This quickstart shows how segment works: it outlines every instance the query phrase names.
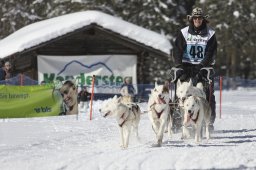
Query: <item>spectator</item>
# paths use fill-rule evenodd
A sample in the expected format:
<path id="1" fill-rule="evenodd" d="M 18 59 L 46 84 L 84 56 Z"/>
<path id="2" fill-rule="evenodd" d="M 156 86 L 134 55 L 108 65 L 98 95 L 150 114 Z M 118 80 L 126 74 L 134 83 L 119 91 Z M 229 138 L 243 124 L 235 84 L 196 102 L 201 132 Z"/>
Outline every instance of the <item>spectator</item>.
<path id="1" fill-rule="evenodd" d="M 5 72 L 4 68 L 0 68 L 0 81 L 5 80 Z"/>
<path id="2" fill-rule="evenodd" d="M 244 71 L 243 69 L 244 73 L 244 78 L 246 81 L 249 77 L 251 69 L 251 60 L 248 56 L 244 62 Z"/>
<path id="3" fill-rule="evenodd" d="M 9 61 L 8 61 L 4 63 L 4 68 L 3 66 L 0 70 L 0 81 L 3 80 L 7 80 L 11 78 L 12 76 L 11 69 L 11 65 Z"/>
<path id="4" fill-rule="evenodd" d="M 121 93 L 122 98 L 122 102 L 125 103 L 129 103 L 134 102 L 134 100 L 135 90 L 132 84 L 131 83 L 131 77 L 126 77 L 124 81 L 124 83 L 121 87 L 120 93 Z"/>
<path id="5" fill-rule="evenodd" d="M 63 101 L 66 106 L 67 112 L 66 110 L 66 115 L 69 115 L 78 114 L 78 110 L 77 93 L 77 89 L 75 85 L 75 83 L 70 80 L 67 80 L 62 86 L 60 89 L 60 92 L 63 99 Z"/>
<path id="6" fill-rule="evenodd" d="M 84 86 L 78 94 L 79 104 L 80 102 L 80 108 L 82 112 L 86 112 L 86 111 L 88 107 L 88 103 L 90 95 L 91 95 L 87 90 L 86 86 Z"/>
<path id="7" fill-rule="evenodd" d="M 45 85 L 47 83 L 44 81 L 45 80 L 41 81 L 40 85 Z"/>
<path id="8" fill-rule="evenodd" d="M 6 62 L 5 62 L 4 66 L 5 76 L 5 80 L 7 80 L 11 78 L 12 76 L 11 69 L 11 65 L 9 61 L 8 61 Z"/>

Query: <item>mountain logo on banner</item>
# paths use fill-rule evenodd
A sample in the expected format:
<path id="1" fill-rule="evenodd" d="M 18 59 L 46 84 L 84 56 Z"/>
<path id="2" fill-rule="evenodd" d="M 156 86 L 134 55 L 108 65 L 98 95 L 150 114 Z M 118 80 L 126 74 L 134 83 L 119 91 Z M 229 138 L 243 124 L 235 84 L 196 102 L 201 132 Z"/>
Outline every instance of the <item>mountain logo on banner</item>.
<path id="1" fill-rule="evenodd" d="M 71 61 L 65 65 L 64 64 L 64 68 L 61 70 L 60 71 L 57 75 L 59 75 L 63 73 L 68 70 L 69 74 L 70 72 L 74 72 L 74 73 L 78 71 L 81 72 L 81 69 L 78 69 L 78 67 L 73 65 L 76 64 L 77 64 L 84 68 L 89 69 L 98 69 L 103 67 L 107 70 L 113 75 L 113 72 L 105 63 L 99 62 L 89 65 L 86 65 L 76 60 L 73 60 Z"/>

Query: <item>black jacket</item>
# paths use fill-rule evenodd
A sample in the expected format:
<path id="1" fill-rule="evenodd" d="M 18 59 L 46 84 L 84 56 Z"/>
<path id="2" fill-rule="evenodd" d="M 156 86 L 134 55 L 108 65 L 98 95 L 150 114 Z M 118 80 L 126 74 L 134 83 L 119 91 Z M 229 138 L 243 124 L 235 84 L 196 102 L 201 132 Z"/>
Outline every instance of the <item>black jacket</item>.
<path id="1" fill-rule="evenodd" d="M 5 80 L 6 73 L 4 69 L 2 68 L 0 68 L 0 81 Z"/>
<path id="2" fill-rule="evenodd" d="M 78 97 L 79 101 L 83 101 L 84 102 L 89 100 L 90 94 L 90 93 L 84 90 L 82 90 L 78 93 Z"/>

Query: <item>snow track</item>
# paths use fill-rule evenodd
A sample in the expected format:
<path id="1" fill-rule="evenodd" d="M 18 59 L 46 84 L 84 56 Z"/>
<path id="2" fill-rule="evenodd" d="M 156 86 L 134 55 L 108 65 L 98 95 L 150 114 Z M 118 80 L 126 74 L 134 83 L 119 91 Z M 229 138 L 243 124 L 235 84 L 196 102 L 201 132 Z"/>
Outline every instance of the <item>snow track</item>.
<path id="1" fill-rule="evenodd" d="M 92 122 L 88 120 L 88 115 L 80 114 L 78 121 L 75 116 L 67 116 L 40 118 L 24 119 L 10 119 L 0 120 L 0 160 L 1 170 L 25 169 L 26 170 L 43 170 L 47 169 L 56 170 L 64 170 L 68 169 L 81 170 L 137 170 L 172 169 L 256 169 L 256 108 L 255 104 L 256 92 L 248 91 L 224 92 L 223 103 L 223 112 L 222 119 L 217 118 L 215 124 L 215 130 L 211 138 L 207 143 L 205 139 L 199 144 L 195 144 L 194 139 L 189 139 L 184 141 L 180 140 L 181 134 L 176 132 L 169 142 L 165 132 L 164 143 L 162 147 L 151 147 L 155 139 L 147 114 L 142 114 L 139 129 L 140 141 L 136 140 L 133 134 L 130 139 L 129 148 L 124 150 L 119 148 L 119 134 L 117 125 L 114 119 L 104 119 L 97 111 L 102 102 L 95 102 L 95 108 Z"/>

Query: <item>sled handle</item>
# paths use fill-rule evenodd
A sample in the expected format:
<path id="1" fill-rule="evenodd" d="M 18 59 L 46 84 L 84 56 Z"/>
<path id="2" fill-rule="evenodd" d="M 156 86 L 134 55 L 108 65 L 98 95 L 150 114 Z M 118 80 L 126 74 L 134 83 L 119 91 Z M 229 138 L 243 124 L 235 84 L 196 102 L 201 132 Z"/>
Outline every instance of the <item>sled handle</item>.
<path id="1" fill-rule="evenodd" d="M 206 70 L 207 72 L 207 79 L 210 85 L 212 82 L 212 80 L 210 78 L 211 69 L 214 73 L 214 69 L 211 67 L 204 67 L 200 69 L 202 70 Z"/>
<path id="2" fill-rule="evenodd" d="M 172 67 L 174 68 L 170 68 L 172 69 L 167 71 L 168 73 L 167 74 L 171 75 L 173 71 L 174 78 L 173 76 L 173 79 L 171 81 L 172 83 L 175 82 L 178 77 L 177 76 L 177 71 L 182 70 L 184 69 L 180 68 Z"/>

